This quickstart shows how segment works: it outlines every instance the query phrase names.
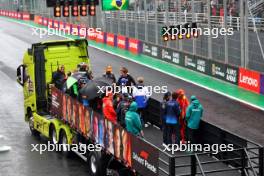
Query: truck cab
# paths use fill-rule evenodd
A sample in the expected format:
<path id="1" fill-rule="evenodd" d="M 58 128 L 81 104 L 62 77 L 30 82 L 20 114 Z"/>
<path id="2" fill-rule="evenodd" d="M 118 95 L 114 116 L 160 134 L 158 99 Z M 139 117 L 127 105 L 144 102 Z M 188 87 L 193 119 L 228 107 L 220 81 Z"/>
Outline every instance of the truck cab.
<path id="1" fill-rule="evenodd" d="M 46 136 L 50 138 L 51 128 L 57 129 L 55 126 L 61 126 L 58 120 L 52 118 L 49 114 L 49 108 L 50 98 L 49 93 L 50 89 L 52 80 L 52 76 L 62 64 L 65 68 L 65 74 L 72 72 L 77 69 L 77 64 L 84 62 L 89 65 L 88 44 L 87 40 L 77 40 L 69 40 L 53 41 L 49 41 L 33 44 L 24 55 L 23 62 L 24 63 L 17 68 L 17 80 L 20 85 L 23 86 L 24 98 L 25 121 L 29 122 L 29 126 L 33 134 L 41 133 Z M 58 131 L 55 135 L 57 135 L 53 137 L 59 136 Z"/>

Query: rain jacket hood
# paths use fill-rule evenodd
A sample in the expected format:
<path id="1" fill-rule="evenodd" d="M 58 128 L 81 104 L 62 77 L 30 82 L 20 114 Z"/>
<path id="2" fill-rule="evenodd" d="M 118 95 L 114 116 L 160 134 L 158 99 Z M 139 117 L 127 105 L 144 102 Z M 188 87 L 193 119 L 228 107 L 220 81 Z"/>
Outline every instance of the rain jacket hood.
<path id="1" fill-rule="evenodd" d="M 129 111 L 136 112 L 138 108 L 138 107 L 136 102 L 132 102 L 129 107 Z"/>
<path id="2" fill-rule="evenodd" d="M 130 106 L 128 112 L 127 110 L 125 120 L 126 126 L 126 130 L 135 135 L 139 135 L 142 129 L 142 125 L 141 123 L 139 114 L 135 111 L 137 111 L 137 104 L 136 102 L 132 102 Z"/>
<path id="3" fill-rule="evenodd" d="M 192 96 L 191 98 L 192 102 L 191 103 L 188 107 L 187 109 L 186 116 L 187 126 L 192 129 L 198 129 L 199 127 L 200 121 L 203 115 L 203 108 L 198 99 L 197 100 L 195 96 Z"/>

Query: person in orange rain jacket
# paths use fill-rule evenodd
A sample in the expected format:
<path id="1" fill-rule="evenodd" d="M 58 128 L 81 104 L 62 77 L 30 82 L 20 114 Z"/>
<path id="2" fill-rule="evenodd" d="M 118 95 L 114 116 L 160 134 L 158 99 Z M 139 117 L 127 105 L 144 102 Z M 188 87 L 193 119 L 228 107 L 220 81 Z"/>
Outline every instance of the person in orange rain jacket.
<path id="1" fill-rule="evenodd" d="M 117 117 L 116 113 L 114 109 L 113 102 L 113 97 L 112 93 L 108 93 L 108 95 L 106 95 L 103 99 L 103 113 L 106 119 L 107 119 L 115 123 L 116 123 L 117 119 Z"/>
<path id="2" fill-rule="evenodd" d="M 180 90 L 177 90 L 178 95 L 179 95 L 177 100 L 179 104 L 181 110 L 180 117 L 180 128 L 181 142 L 184 143 L 185 143 L 185 136 L 186 124 L 185 120 L 187 107 L 189 106 L 189 102 L 187 98 L 183 89 L 178 89 Z"/>

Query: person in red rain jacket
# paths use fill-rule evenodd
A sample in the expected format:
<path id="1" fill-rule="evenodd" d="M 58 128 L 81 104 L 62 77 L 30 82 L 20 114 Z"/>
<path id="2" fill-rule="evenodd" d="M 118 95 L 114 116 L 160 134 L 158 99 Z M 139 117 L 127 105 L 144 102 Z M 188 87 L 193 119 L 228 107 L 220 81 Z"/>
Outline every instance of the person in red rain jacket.
<path id="1" fill-rule="evenodd" d="M 177 100 L 179 104 L 181 110 L 180 119 L 180 128 L 181 142 L 184 143 L 185 143 L 185 139 L 186 135 L 185 137 L 186 124 L 185 120 L 187 108 L 189 106 L 189 102 L 187 98 L 183 89 L 180 89 L 177 91 L 178 95 L 179 95 Z"/>
<path id="2" fill-rule="evenodd" d="M 103 113 L 106 119 L 107 119 L 115 123 L 116 123 L 117 119 L 117 117 L 113 104 L 113 95 L 111 93 L 107 93 L 109 94 L 107 95 L 103 98 Z"/>

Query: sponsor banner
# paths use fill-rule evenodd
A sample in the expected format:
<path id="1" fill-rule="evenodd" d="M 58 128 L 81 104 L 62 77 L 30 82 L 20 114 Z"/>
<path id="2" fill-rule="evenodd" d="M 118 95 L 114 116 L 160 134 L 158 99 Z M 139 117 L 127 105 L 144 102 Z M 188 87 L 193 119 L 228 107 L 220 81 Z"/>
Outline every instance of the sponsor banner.
<path id="1" fill-rule="evenodd" d="M 132 167 L 138 172 L 142 175 L 146 175 L 157 176 L 159 175 L 159 151 L 155 148 L 153 147 L 149 144 L 145 142 L 134 136 L 132 138 Z"/>
<path id="2" fill-rule="evenodd" d="M 53 28 L 53 19 L 48 19 L 48 26 L 49 28 Z"/>
<path id="3" fill-rule="evenodd" d="M 39 24 L 39 20 L 41 17 L 36 15 L 34 18 L 34 23 Z"/>
<path id="4" fill-rule="evenodd" d="M 94 28 L 89 28 L 88 34 L 87 35 L 87 39 L 93 40 L 97 40 L 96 39 L 97 34 Z"/>
<path id="5" fill-rule="evenodd" d="M 105 39 L 105 33 L 103 32 L 99 32 L 101 33 L 97 33 L 96 36 L 96 42 L 104 43 Z"/>
<path id="6" fill-rule="evenodd" d="M 181 53 L 174 50 L 163 47 L 161 47 L 160 50 L 161 53 L 160 58 L 161 59 L 164 61 L 177 65 L 183 65 L 184 63 L 184 61 L 182 57 L 181 58 Z"/>
<path id="7" fill-rule="evenodd" d="M 60 21 L 59 24 L 59 30 L 63 30 L 65 27 L 65 23 L 62 21 Z"/>
<path id="8" fill-rule="evenodd" d="M 141 48 L 141 42 L 139 40 L 131 38 L 129 38 L 128 41 L 128 50 L 133 53 L 136 54 L 137 54 L 141 53 L 142 49 Z"/>
<path id="9" fill-rule="evenodd" d="M 116 41 L 116 46 L 121 49 L 127 49 L 127 38 L 125 36 L 119 35 L 118 34 Z"/>
<path id="10" fill-rule="evenodd" d="M 43 25 L 43 17 L 39 16 L 37 23 L 37 24 L 42 25 Z"/>
<path id="11" fill-rule="evenodd" d="M 260 83 L 261 81 L 260 93 L 263 94 L 264 94 L 264 75 L 261 75 L 261 79 Z"/>
<path id="12" fill-rule="evenodd" d="M 14 12 L 14 16 L 12 17 L 17 18 L 17 12 Z"/>
<path id="13" fill-rule="evenodd" d="M 238 81 L 239 69 L 237 67 L 226 65 L 228 64 L 218 63 L 220 62 L 211 61 L 211 65 L 210 70 L 211 68 L 209 75 L 214 77 L 225 81 L 233 84 L 238 85 Z"/>
<path id="14" fill-rule="evenodd" d="M 54 20 L 53 25 L 54 28 L 57 29 L 59 28 L 59 22 Z"/>
<path id="15" fill-rule="evenodd" d="M 183 54 L 184 62 L 184 67 L 188 68 L 192 70 L 196 70 L 197 68 L 197 61 L 196 57 L 192 56 L 194 55 L 187 54 Z"/>
<path id="16" fill-rule="evenodd" d="M 43 24 L 44 26 L 48 26 L 48 19 L 47 18 L 43 18 Z"/>
<path id="17" fill-rule="evenodd" d="M 61 119 L 64 114 L 61 112 L 64 112 L 64 108 L 67 106 L 65 106 L 66 104 L 65 97 L 63 97 L 61 92 L 57 89 L 56 88 L 52 88 L 52 100 L 51 111 L 51 115 L 56 117 L 57 118 Z"/>
<path id="18" fill-rule="evenodd" d="M 210 75 L 213 77 L 223 80 L 225 80 L 226 74 L 226 66 L 225 64 L 214 61 L 211 61 L 211 68 Z"/>
<path id="19" fill-rule="evenodd" d="M 114 34 L 112 33 L 107 33 L 106 39 L 106 43 L 111 46 L 115 46 L 115 39 L 116 39 Z"/>
<path id="20" fill-rule="evenodd" d="M 23 17 L 21 13 L 18 13 L 18 19 L 22 19 L 22 17 Z"/>
<path id="21" fill-rule="evenodd" d="M 196 57 L 196 71 L 200 72 L 201 73 L 206 74 L 208 75 L 210 71 L 210 64 L 209 60 L 205 59 L 206 58 Z"/>
<path id="22" fill-rule="evenodd" d="M 239 87 L 240 87 L 244 88 L 253 92 L 260 93 L 260 73 L 259 73 L 255 71 L 248 70 L 244 68 L 241 68 L 240 66 L 239 71 Z"/>
<path id="23" fill-rule="evenodd" d="M 143 42 L 142 47 L 142 53 L 148 56 L 160 59 L 161 57 L 161 51 L 160 47 L 155 45 Z"/>
<path id="24" fill-rule="evenodd" d="M 30 20 L 30 14 L 26 13 L 23 13 L 23 18 L 22 16 L 23 20 Z"/>

